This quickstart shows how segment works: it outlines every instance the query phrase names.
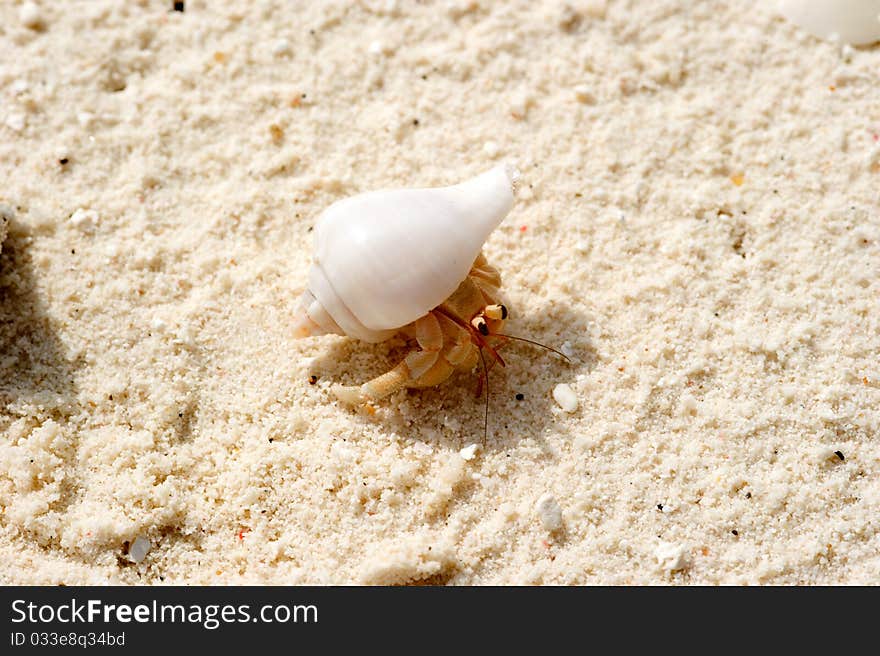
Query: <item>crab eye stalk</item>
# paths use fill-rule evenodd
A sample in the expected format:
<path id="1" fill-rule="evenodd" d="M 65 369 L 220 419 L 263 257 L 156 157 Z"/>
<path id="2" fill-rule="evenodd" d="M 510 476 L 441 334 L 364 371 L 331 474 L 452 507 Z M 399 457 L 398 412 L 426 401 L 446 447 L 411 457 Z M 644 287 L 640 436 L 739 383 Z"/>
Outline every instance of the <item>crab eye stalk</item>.
<path id="1" fill-rule="evenodd" d="M 506 320 L 508 316 L 508 311 L 505 305 L 501 304 L 493 304 L 495 305 L 490 305 L 485 308 L 484 315 L 489 318 L 495 320 Z"/>
<path id="2" fill-rule="evenodd" d="M 472 325 L 481 335 L 485 336 L 489 336 L 489 328 L 487 323 L 484 317 L 480 315 L 476 317 L 471 321 Z"/>

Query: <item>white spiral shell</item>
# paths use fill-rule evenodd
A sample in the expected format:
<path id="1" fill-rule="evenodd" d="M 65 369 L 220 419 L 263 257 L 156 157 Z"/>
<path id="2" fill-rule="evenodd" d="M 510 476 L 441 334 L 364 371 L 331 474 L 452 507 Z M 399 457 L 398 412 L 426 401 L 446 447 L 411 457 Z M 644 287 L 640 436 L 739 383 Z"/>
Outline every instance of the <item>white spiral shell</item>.
<path id="1" fill-rule="evenodd" d="M 855 45 L 866 45 L 880 40 L 880 0 L 780 0 L 779 7 L 780 12 L 791 21 L 812 34 L 821 38 L 834 38 L 844 43 Z"/>
<path id="2" fill-rule="evenodd" d="M 510 165 L 502 165 L 458 185 L 439 188 L 386 190 L 366 193 L 336 202 L 324 211 L 316 224 L 314 261 L 309 273 L 309 286 L 300 298 L 295 317 L 297 334 L 301 336 L 329 333 L 343 334 L 369 342 L 380 342 L 442 303 L 465 278 L 488 236 L 511 210 L 518 173 Z"/>

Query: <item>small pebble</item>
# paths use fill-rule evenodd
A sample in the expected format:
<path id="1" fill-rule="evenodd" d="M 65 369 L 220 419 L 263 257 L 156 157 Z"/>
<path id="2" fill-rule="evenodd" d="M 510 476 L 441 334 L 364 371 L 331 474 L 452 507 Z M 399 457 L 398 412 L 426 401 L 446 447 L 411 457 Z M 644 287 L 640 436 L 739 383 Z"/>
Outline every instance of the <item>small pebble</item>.
<path id="1" fill-rule="evenodd" d="M 524 400 L 524 394 L 522 393 L 517 393 L 515 396 L 515 397 L 517 401 L 521 401 Z"/>
<path id="2" fill-rule="evenodd" d="M 575 352 L 573 347 L 568 340 L 561 345 L 560 350 L 565 356 L 571 359 L 575 359 Z"/>
<path id="3" fill-rule="evenodd" d="M 512 97 L 510 107 L 511 114 L 516 118 L 521 120 L 526 117 L 529 107 L 534 103 L 532 96 L 526 92 L 519 92 Z"/>
<path id="4" fill-rule="evenodd" d="M 24 26 L 34 30 L 40 29 L 43 25 L 43 18 L 39 8 L 34 2 L 27 2 L 19 9 L 19 19 Z"/>
<path id="5" fill-rule="evenodd" d="M 5 123 L 7 127 L 8 127 L 16 132 L 19 132 L 23 130 L 25 126 L 25 119 L 24 115 L 20 114 L 10 114 L 6 119 Z"/>
<path id="6" fill-rule="evenodd" d="M 493 141 L 489 141 L 484 144 L 483 150 L 486 156 L 490 158 L 494 158 L 498 156 L 500 149 L 497 143 Z"/>
<path id="7" fill-rule="evenodd" d="M 538 500 L 535 508 L 545 530 L 552 532 L 560 530 L 563 526 L 562 514 L 562 510 L 560 506 L 553 496 L 549 494 L 544 494 Z"/>
<path id="8" fill-rule="evenodd" d="M 839 460 L 834 452 L 828 447 L 822 446 L 814 448 L 813 455 L 814 460 L 818 463 L 826 463 L 833 460 Z"/>
<path id="9" fill-rule="evenodd" d="M 552 393 L 555 400 L 564 411 L 571 413 L 575 412 L 578 407 L 578 399 L 573 389 L 567 384 L 562 383 L 555 386 Z"/>
<path id="10" fill-rule="evenodd" d="M 151 322 L 150 326 L 152 330 L 157 331 L 161 331 L 166 327 L 166 323 L 162 319 L 158 318 L 154 318 Z"/>
<path id="11" fill-rule="evenodd" d="M 459 451 L 459 455 L 463 460 L 468 461 L 472 461 L 476 456 L 476 452 L 480 445 L 472 444 L 468 446 L 463 448 Z"/>
<path id="12" fill-rule="evenodd" d="M 575 86 L 573 90 L 578 101 L 585 104 L 595 104 L 596 98 L 589 86 L 583 84 Z"/>
<path id="13" fill-rule="evenodd" d="M 151 548 L 151 542 L 147 539 L 141 536 L 138 536 L 131 545 L 129 549 L 129 557 L 133 562 L 138 563 L 142 562 Z"/>
<path id="14" fill-rule="evenodd" d="M 71 224 L 76 228 L 84 231 L 88 231 L 94 228 L 99 218 L 97 212 L 93 210 L 86 210 L 82 208 L 78 208 L 69 219 Z"/>
<path id="15" fill-rule="evenodd" d="M 274 56 L 282 56 L 291 53 L 291 46 L 290 42 L 285 39 L 279 39 L 273 44 L 272 48 L 272 52 Z"/>
<path id="16" fill-rule="evenodd" d="M 373 56 L 377 57 L 384 54 L 384 47 L 381 41 L 376 40 L 370 43 L 368 47 L 368 53 Z"/>
<path id="17" fill-rule="evenodd" d="M 29 85 L 27 81 L 22 79 L 18 79 L 13 82 L 11 86 L 11 90 L 15 95 L 19 95 L 24 93 L 28 91 Z"/>

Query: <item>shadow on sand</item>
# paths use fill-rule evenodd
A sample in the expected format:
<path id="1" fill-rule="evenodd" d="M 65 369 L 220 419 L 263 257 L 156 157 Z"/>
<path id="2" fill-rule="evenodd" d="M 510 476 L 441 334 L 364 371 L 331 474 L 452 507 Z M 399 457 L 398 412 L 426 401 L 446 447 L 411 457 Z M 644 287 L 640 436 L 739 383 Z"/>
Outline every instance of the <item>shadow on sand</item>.
<path id="1" fill-rule="evenodd" d="M 554 304 L 540 307 L 522 316 L 517 316 L 504 327 L 507 332 L 558 348 L 566 341 L 578 342 L 573 362 L 569 363 L 559 356 L 537 346 L 509 340 L 500 351 L 507 365 L 503 368 L 496 366 L 490 370 L 490 396 L 488 437 L 483 444 L 487 450 L 503 451 L 514 447 L 524 439 L 532 438 L 545 449 L 544 435 L 556 418 L 551 390 L 557 382 L 572 382 L 578 374 L 587 373 L 595 367 L 597 355 L 587 332 L 588 316 L 567 307 Z M 375 414 L 361 410 L 355 413 L 364 424 L 376 423 L 397 434 L 454 449 L 483 440 L 485 412 L 485 394 L 477 399 L 478 375 L 458 372 L 448 380 L 435 388 L 405 390 L 375 403 Z M 322 379 L 349 385 L 361 383 L 388 370 L 403 358 L 410 348 L 402 339 L 395 338 L 389 342 L 374 345 L 348 340 L 339 340 L 319 348 L 320 352 L 312 364 L 312 371 Z M 362 379 L 351 374 L 352 369 L 363 369 L 364 363 L 368 370 Z"/>
<path id="2" fill-rule="evenodd" d="M 36 289 L 33 265 L 28 247 L 30 240 L 28 232 L 21 224 L 11 221 L 7 238 L 0 247 L 0 421 L 26 412 L 31 415 L 36 407 L 48 419 L 69 415 L 75 405 L 76 395 L 73 376 L 73 365 L 65 358 L 63 345 L 52 326 L 52 322 Z"/>

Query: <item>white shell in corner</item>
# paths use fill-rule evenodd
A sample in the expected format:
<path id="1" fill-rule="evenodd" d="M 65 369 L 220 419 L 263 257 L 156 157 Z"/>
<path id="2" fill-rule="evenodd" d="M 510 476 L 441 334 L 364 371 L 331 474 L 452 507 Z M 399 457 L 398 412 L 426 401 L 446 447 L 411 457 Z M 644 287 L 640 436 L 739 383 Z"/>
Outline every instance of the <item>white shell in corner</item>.
<path id="1" fill-rule="evenodd" d="M 840 40 L 840 42 L 855 45 L 865 45 L 880 41 L 880 0 L 780 0 L 779 11 L 788 19 L 803 29 L 820 38 Z"/>
<path id="2" fill-rule="evenodd" d="M 465 278 L 488 236 L 501 222 L 512 207 L 517 173 L 513 167 L 502 165 L 460 184 L 439 188 L 385 190 L 366 193 L 336 202 L 323 212 L 316 225 L 314 261 L 309 274 L 309 287 L 300 300 L 296 319 L 299 336 L 336 332 L 370 342 L 382 341 L 442 303 Z"/>

